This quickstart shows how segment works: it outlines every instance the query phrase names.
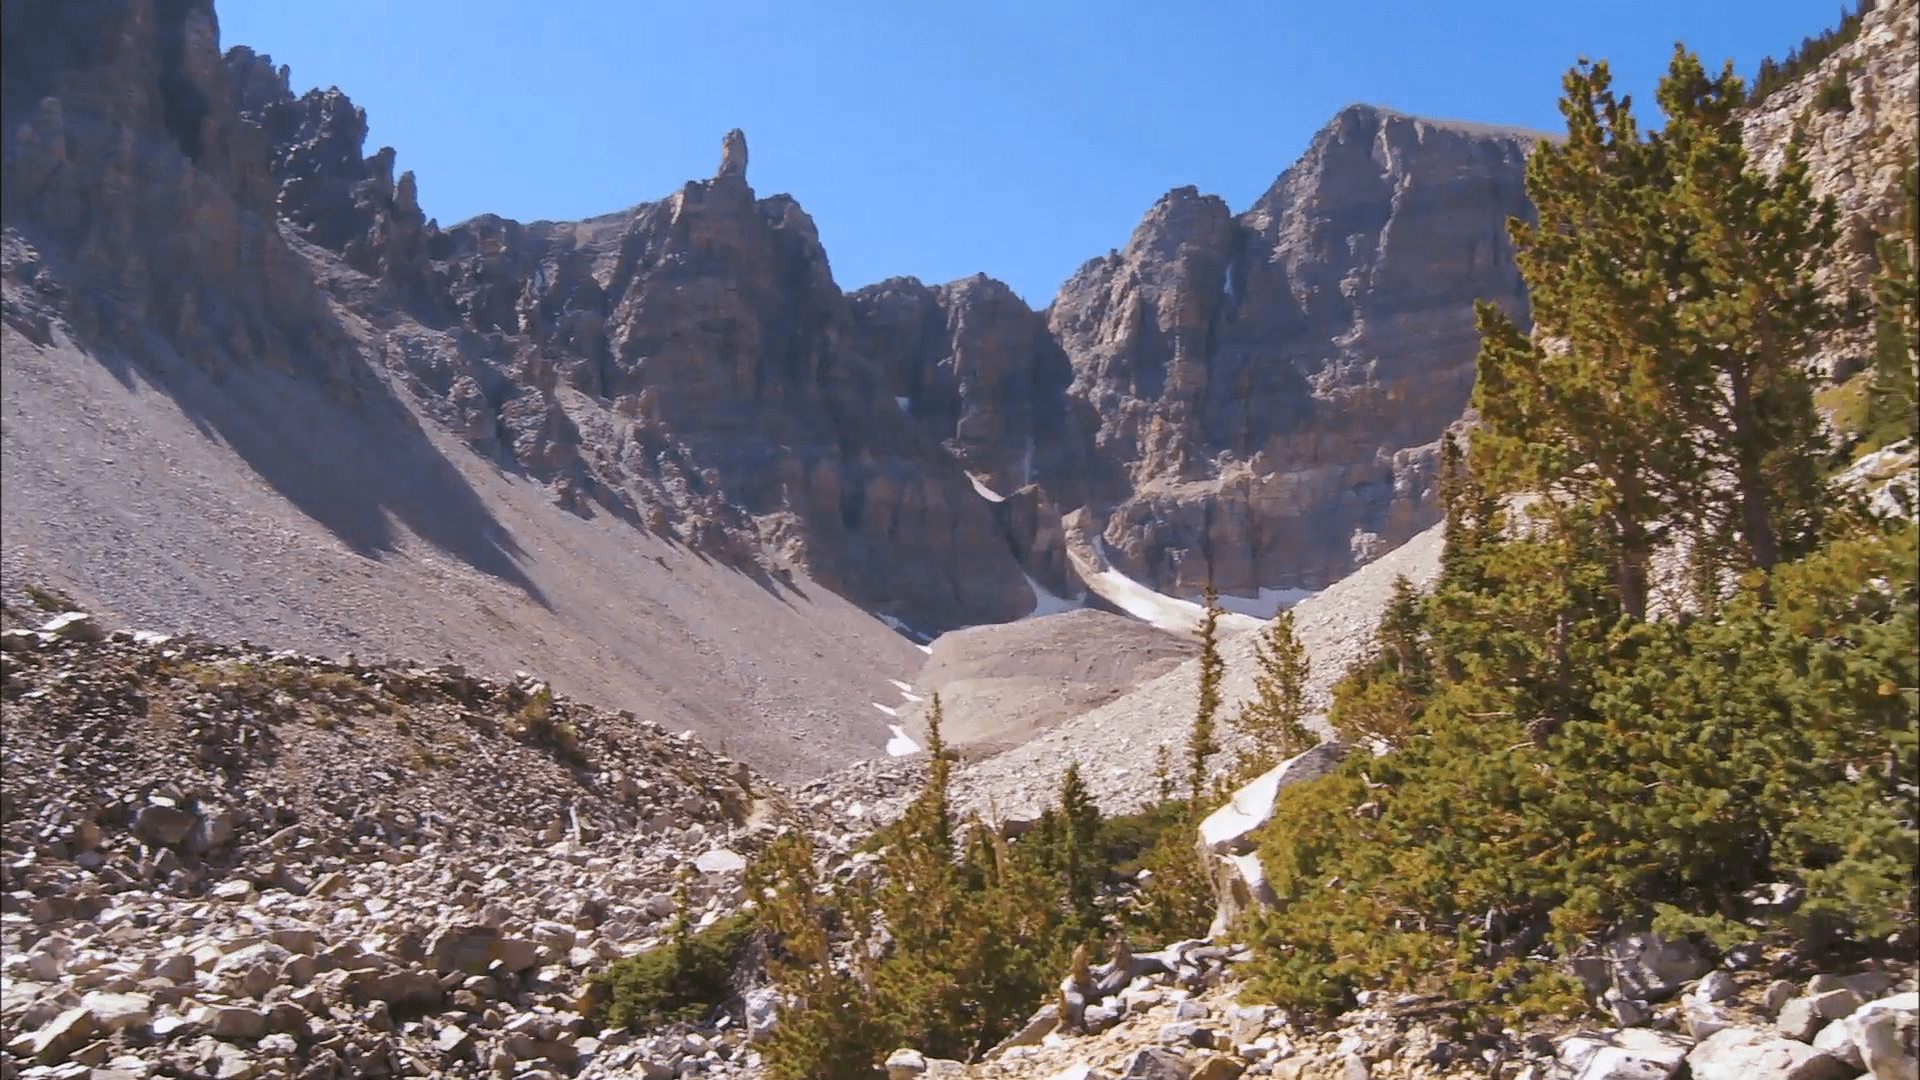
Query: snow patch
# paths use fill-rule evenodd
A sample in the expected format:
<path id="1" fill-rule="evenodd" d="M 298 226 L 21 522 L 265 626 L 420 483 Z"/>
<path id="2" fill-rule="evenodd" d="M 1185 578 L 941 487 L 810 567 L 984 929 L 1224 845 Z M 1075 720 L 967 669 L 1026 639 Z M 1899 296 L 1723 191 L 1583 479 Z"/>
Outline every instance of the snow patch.
<path id="1" fill-rule="evenodd" d="M 1071 600 L 1056 596 L 1029 575 L 1026 580 L 1034 596 L 1035 605 L 1032 611 L 1022 618 L 1030 619 L 1080 609 L 1085 607 L 1086 594 Z"/>
<path id="2" fill-rule="evenodd" d="M 898 408 L 904 414 L 910 414 L 910 398 L 902 396 L 896 396 L 894 399 Z"/>
<path id="3" fill-rule="evenodd" d="M 988 501 L 996 503 L 1004 502 L 1006 497 L 991 490 L 979 477 L 969 473 L 969 478 L 976 492 Z"/>
<path id="4" fill-rule="evenodd" d="M 875 702 L 869 702 L 873 707 L 885 714 L 891 717 L 898 717 L 898 713 L 895 708 Z"/>
<path id="5" fill-rule="evenodd" d="M 1125 575 L 1110 564 L 1102 538 L 1095 536 L 1092 544 L 1097 561 L 1097 565 L 1079 565 L 1085 560 L 1075 556 L 1073 546 L 1069 551 L 1079 573 L 1093 591 L 1131 616 L 1156 627 L 1180 634 L 1193 634 L 1204 616 L 1202 604 L 1159 593 Z M 1230 633 L 1261 628 L 1265 620 L 1228 609 L 1221 617 L 1218 624 L 1221 630 Z"/>
<path id="6" fill-rule="evenodd" d="M 904 732 L 900 725 L 889 725 L 893 735 L 886 745 L 887 753 L 893 757 L 905 756 L 920 752 L 921 747 Z"/>
<path id="7" fill-rule="evenodd" d="M 925 698 L 912 692 L 911 685 L 896 678 L 887 680 L 895 687 L 906 701 L 914 703 L 924 702 Z"/>

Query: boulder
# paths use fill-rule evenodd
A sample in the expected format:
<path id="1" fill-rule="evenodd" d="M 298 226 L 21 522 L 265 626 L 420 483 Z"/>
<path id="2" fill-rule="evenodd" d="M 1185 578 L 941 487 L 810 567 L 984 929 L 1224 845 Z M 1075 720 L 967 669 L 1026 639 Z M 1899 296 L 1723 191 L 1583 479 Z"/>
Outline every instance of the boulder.
<path id="1" fill-rule="evenodd" d="M 157 845 L 172 846 L 180 844 L 191 834 L 197 823 L 197 819 L 193 814 L 174 806 L 161 803 L 149 803 L 138 812 L 134 825 L 134 833 L 144 840 Z"/>
<path id="2" fill-rule="evenodd" d="M 1694 1048 L 1686 1058 L 1693 1080 L 1844 1080 L 1853 1074 L 1844 1062 L 1809 1045 L 1754 1028 L 1735 1027 L 1718 1032 Z"/>
<path id="3" fill-rule="evenodd" d="M 909 1048 L 900 1048 L 892 1052 L 885 1061 L 888 1080 L 918 1080 L 927 1073 L 927 1060 L 919 1051 Z"/>
<path id="4" fill-rule="evenodd" d="M 46 1064 L 54 1064 L 66 1060 L 69 1055 L 87 1043 L 99 1029 L 92 1010 L 82 1005 L 65 1010 L 39 1028 L 32 1036 L 25 1055 Z"/>
<path id="5" fill-rule="evenodd" d="M 784 1000 L 778 990 L 772 987 L 761 987 L 748 991 L 744 996 L 745 1026 L 750 1042 L 763 1042 L 770 1038 L 777 1026 Z"/>
<path id="6" fill-rule="evenodd" d="M 1212 856 L 1211 879 L 1216 908 L 1208 934 L 1216 938 L 1226 934 L 1251 910 L 1269 910 L 1278 903 L 1278 898 L 1265 878 L 1264 869 L 1257 853 Z"/>
<path id="7" fill-rule="evenodd" d="M 100 1032 L 110 1034 L 124 1029 L 145 1027 L 152 1022 L 153 999 L 145 994 L 92 991 L 82 997 L 81 1006 L 91 1011 Z"/>
<path id="8" fill-rule="evenodd" d="M 1666 939 L 1649 931 L 1623 935 L 1608 945 L 1607 956 L 1612 965 L 1616 986 L 1622 997 L 1652 1002 L 1664 1001 L 1680 991 L 1685 985 L 1713 970 L 1714 964 L 1700 949 L 1685 939 Z"/>
<path id="9" fill-rule="evenodd" d="M 1199 843 L 1204 854 L 1216 856 L 1247 853 L 1252 850 L 1251 834 L 1270 819 L 1279 793 L 1289 786 L 1326 775 L 1344 759 L 1347 747 L 1337 742 L 1324 742 L 1282 763 L 1238 789 L 1226 803 L 1203 819 L 1199 827 Z"/>
<path id="10" fill-rule="evenodd" d="M 1841 1022 L 1858 1050 L 1865 1067 L 1876 1080 L 1920 1080 L 1920 994 L 1912 991 L 1865 1003 Z"/>
<path id="11" fill-rule="evenodd" d="M 481 924 L 468 924 L 443 928 L 429 940 L 427 951 L 438 971 L 443 974 L 459 971 L 471 975 L 483 975 L 494 958 L 501 935 L 497 928 Z"/>
<path id="12" fill-rule="evenodd" d="M 1186 1060 L 1173 1052 L 1155 1047 L 1140 1049 L 1130 1061 L 1123 1077 L 1127 1080 L 1191 1080 L 1192 1069 Z"/>
<path id="13" fill-rule="evenodd" d="M 1849 1015 L 1862 1004 L 1858 994 L 1844 987 L 1837 987 L 1792 999 L 1782 1006 L 1776 1018 L 1776 1028 L 1781 1036 L 1806 1043 L 1829 1022 Z"/>
<path id="14" fill-rule="evenodd" d="M 47 621 L 40 629 L 40 633 L 52 639 L 81 642 L 96 642 L 105 638 L 105 632 L 92 616 L 83 612 L 65 612 Z"/>
<path id="15" fill-rule="evenodd" d="M 714 848 L 703 853 L 695 859 L 695 867 L 704 874 L 737 873 L 745 869 L 746 860 L 738 853 L 726 848 Z"/>
<path id="16" fill-rule="evenodd" d="M 1676 1035 L 1639 1028 L 1626 1028 L 1599 1032 L 1582 1032 L 1561 1042 L 1557 1056 L 1568 1075 L 1580 1080 L 1663 1080 L 1676 1074 L 1687 1057 L 1692 1042 Z"/>
<path id="17" fill-rule="evenodd" d="M 1855 1074 L 1867 1071 L 1863 1055 L 1847 1025 L 1842 1022 L 1826 1025 L 1813 1039 L 1811 1045 L 1817 1050 L 1827 1053 L 1844 1062 Z"/>
<path id="18" fill-rule="evenodd" d="M 1040 1044 L 1046 1036 L 1056 1031 L 1060 1026 L 1060 1008 L 1058 1004 L 1048 1004 L 1036 1011 L 1021 1028 L 1001 1042 L 993 1051 L 994 1057 L 1014 1047 Z"/>
<path id="19" fill-rule="evenodd" d="M 1191 1073 L 1190 1080 L 1237 1080 L 1245 1070 L 1245 1066 L 1240 1062 L 1228 1057 L 1212 1057 L 1205 1060 Z"/>

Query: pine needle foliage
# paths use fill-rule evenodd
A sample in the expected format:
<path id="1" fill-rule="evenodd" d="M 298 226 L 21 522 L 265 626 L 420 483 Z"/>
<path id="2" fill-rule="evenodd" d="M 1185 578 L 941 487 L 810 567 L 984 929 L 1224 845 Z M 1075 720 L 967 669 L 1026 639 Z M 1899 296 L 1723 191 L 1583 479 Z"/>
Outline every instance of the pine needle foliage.
<path id="1" fill-rule="evenodd" d="M 942 715 L 937 696 L 929 713 L 927 781 L 880 856 L 878 884 L 820 882 L 809 842 L 797 835 L 782 838 L 755 866 L 749 888 L 760 901 L 761 924 L 776 945 L 770 967 L 789 1004 L 766 1052 L 769 1074 L 777 1080 L 867 1078 L 892 1049 L 909 1044 L 937 1057 L 971 1059 L 1012 1032 L 1049 989 L 1094 914 L 1087 883 L 1098 880 L 1097 812 L 1079 784 L 1066 811 L 1072 872 L 1050 867 L 976 818 L 955 827 L 948 798 L 949 756 L 940 732 Z"/>
<path id="2" fill-rule="evenodd" d="M 1527 175 L 1540 224 L 1514 229 L 1537 320 L 1533 336 L 1482 306 L 1481 426 L 1464 455 L 1443 444 L 1442 491 L 1448 517 L 1443 568 L 1430 596 L 1399 586 L 1370 658 L 1335 688 L 1335 726 L 1388 752 L 1355 756 L 1328 778 L 1289 789 L 1259 845 L 1279 906 L 1254 918 L 1253 992 L 1294 1008 L 1338 1013 L 1362 990 L 1441 992 L 1472 1005 L 1467 1022 L 1584 1008 L 1562 961 L 1614 931 L 1648 927 L 1724 946 L 1768 936 L 1814 950 L 1832 936 L 1910 956 L 1917 931 L 1920 769 L 1920 527 L 1857 517 L 1815 481 L 1822 448 L 1807 408 L 1807 361 L 1818 332 L 1838 318 L 1811 283 L 1830 251 L 1831 208 L 1812 201 L 1797 163 L 1768 178 L 1746 167 L 1733 112 L 1744 96 L 1728 72 L 1711 78 L 1682 49 L 1659 90 L 1668 125 L 1657 137 L 1641 136 L 1601 65 L 1580 65 L 1567 78 L 1568 142 L 1536 152 Z M 1647 573 L 1653 551 L 1684 535 L 1739 572 L 1731 588 L 1683 617 L 1647 620 Z M 1806 902 L 1789 917 L 1753 908 L 1746 891 L 1772 881 L 1804 887 Z"/>
<path id="3" fill-rule="evenodd" d="M 1269 624 L 1255 646 L 1254 697 L 1240 706 L 1232 725 L 1252 745 L 1243 754 L 1233 773 L 1238 780 L 1249 779 L 1312 747 L 1317 740 L 1305 724 L 1305 690 L 1311 667 L 1304 646 L 1296 635 L 1293 612 L 1283 610 Z"/>
<path id="4" fill-rule="evenodd" d="M 1916 395 L 1916 382 L 1920 377 L 1920 287 L 1916 283 L 1915 269 L 1920 260 L 1920 230 L 1916 221 L 1916 203 L 1920 203 L 1920 171 L 1909 161 L 1903 187 L 1903 211 L 1891 230 L 1877 242 L 1879 269 L 1872 282 L 1875 323 L 1875 352 L 1869 387 L 1868 428 L 1855 453 L 1866 453 L 1898 441 L 1920 436 L 1920 395 Z"/>

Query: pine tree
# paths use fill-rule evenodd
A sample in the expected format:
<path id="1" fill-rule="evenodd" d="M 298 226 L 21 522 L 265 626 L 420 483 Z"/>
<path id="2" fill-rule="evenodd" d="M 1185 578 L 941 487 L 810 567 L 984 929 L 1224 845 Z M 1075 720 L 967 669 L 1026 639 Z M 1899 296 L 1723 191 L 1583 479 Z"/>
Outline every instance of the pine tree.
<path id="1" fill-rule="evenodd" d="M 1920 200 L 1920 172 L 1910 163 L 1903 186 L 1904 208 L 1894 228 L 1876 243 L 1880 266 L 1872 285 L 1876 328 L 1874 362 L 1869 391 L 1868 435 L 1861 449 L 1871 450 L 1920 433 L 1920 398 L 1916 394 L 1916 381 L 1920 372 L 1920 288 L 1916 284 L 1915 268 L 1920 261 L 1920 228 L 1916 228 L 1916 202 Z"/>
<path id="2" fill-rule="evenodd" d="M 1102 922 L 1096 899 L 1106 865 L 1099 847 L 1101 816 L 1075 762 L 1070 762 L 1062 777 L 1058 803 L 1059 836 L 1058 843 L 1058 870 L 1061 886 L 1082 938 L 1098 937 Z"/>
<path id="3" fill-rule="evenodd" d="M 1197 809 L 1207 788 L 1209 758 L 1219 750 L 1216 734 L 1216 718 L 1220 705 L 1220 685 L 1224 675 L 1224 662 L 1218 650 L 1217 627 L 1220 615 L 1216 591 L 1210 583 L 1205 593 L 1205 608 L 1198 630 L 1201 646 L 1199 661 L 1199 686 L 1195 717 L 1187 742 L 1188 788 L 1189 808 Z"/>
<path id="4" fill-rule="evenodd" d="M 1675 502 L 1691 490 L 1691 504 L 1704 521 L 1700 542 L 1725 539 L 1730 563 L 1762 571 L 1806 551 L 1818 529 L 1827 493 L 1816 468 L 1827 447 L 1813 402 L 1810 364 L 1817 349 L 1848 316 L 1815 282 L 1838 240 L 1838 211 L 1832 199 L 1816 200 L 1805 165 L 1790 146 L 1786 163 L 1771 177 L 1751 165 L 1743 144 L 1741 111 L 1748 98 L 1730 63 L 1710 77 L 1695 55 L 1678 46 L 1657 94 L 1668 123 L 1650 142 L 1664 172 L 1656 209 L 1669 243 L 1661 276 L 1667 288 L 1660 330 L 1669 336 L 1654 340 L 1695 460 L 1713 482 L 1675 491 Z"/>
<path id="5" fill-rule="evenodd" d="M 1620 604 L 1631 618 L 1646 616 L 1651 554 L 1678 534 L 1692 536 L 1703 562 L 1763 570 L 1805 549 L 1818 529 L 1825 497 L 1815 469 L 1823 448 L 1807 369 L 1821 337 L 1843 323 L 1843 313 L 1813 282 L 1836 240 L 1834 203 L 1813 198 L 1804 166 L 1793 157 L 1771 178 L 1751 167 L 1741 141 L 1742 85 L 1729 68 L 1710 78 L 1694 56 L 1679 47 L 1658 92 L 1668 125 L 1654 136 L 1641 134 L 1627 100 L 1614 97 L 1606 64 L 1581 64 L 1568 74 L 1561 109 L 1569 122 L 1564 144 L 1541 143 L 1528 162 L 1527 185 L 1539 222 L 1510 224 L 1536 324 L 1530 337 L 1489 304 L 1477 308 L 1483 339 L 1474 399 L 1485 425 L 1473 435 L 1473 466 L 1497 493 L 1538 496 L 1532 515 L 1560 529 L 1573 509 L 1593 511 Z"/>
<path id="6" fill-rule="evenodd" d="M 1637 618 L 1646 610 L 1650 561 L 1681 504 L 1678 492 L 1696 485 L 1703 468 L 1690 455 L 1682 418 L 1668 394 L 1669 373 L 1656 345 L 1674 336 L 1666 306 L 1665 248 L 1657 207 L 1663 173 L 1655 147 L 1642 138 L 1628 101 L 1614 96 L 1608 65 L 1583 63 L 1567 74 L 1561 108 L 1569 127 L 1564 143 L 1540 142 L 1527 162 L 1526 185 L 1539 221 L 1508 223 L 1527 285 L 1534 327 L 1531 337 L 1491 303 L 1475 305 L 1482 340 L 1473 402 L 1484 422 L 1472 438 L 1472 467 L 1498 493 L 1535 493 L 1549 502 L 1595 507 L 1610 536 L 1609 568 L 1624 607 Z"/>
<path id="7" fill-rule="evenodd" d="M 1238 779 L 1247 779 L 1310 748 L 1316 740 L 1303 722 L 1305 712 L 1304 693 L 1311 666 L 1304 647 L 1296 635 L 1293 612 L 1284 610 L 1270 622 L 1256 648 L 1255 698 L 1242 704 L 1233 725 L 1251 744 L 1236 770 Z"/>

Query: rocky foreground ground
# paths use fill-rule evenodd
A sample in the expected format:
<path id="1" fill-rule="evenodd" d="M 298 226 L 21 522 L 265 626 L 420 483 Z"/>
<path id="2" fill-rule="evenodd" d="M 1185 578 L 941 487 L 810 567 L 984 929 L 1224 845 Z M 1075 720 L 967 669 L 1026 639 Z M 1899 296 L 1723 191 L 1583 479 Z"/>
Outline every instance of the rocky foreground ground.
<path id="1" fill-rule="evenodd" d="M 741 873 L 754 852 L 783 829 L 807 829 L 836 877 L 860 873 L 874 859 L 853 849 L 880 819 L 874 807 L 917 784 L 911 763 L 867 763 L 788 792 L 687 736 L 561 699 L 531 676 L 496 682 L 454 668 L 358 663 L 143 633 L 106 632 L 85 614 L 70 613 L 4 631 L 4 861 L 0 863 L 0 1078 L 7 1080 L 353 1077 L 758 1077 L 761 1038 L 778 1019 L 778 994 L 750 987 L 705 1023 L 638 1032 L 599 1026 L 593 975 L 616 959 L 661 945 L 678 918 L 704 927 L 742 909 Z M 1447 1037 L 1461 1004 L 1434 998 L 1372 996 L 1333 1025 L 1310 1025 L 1275 1008 L 1239 1004 L 1244 947 L 1181 942 L 1064 983 L 1070 1014 L 1051 1005 L 981 1063 L 931 1061 L 905 1047 L 888 1066 L 894 1080 L 937 1075 L 1023 1080 L 1462 1077 L 1713 1080 L 1914 1077 L 1920 1018 L 1913 967 L 1860 962 L 1825 972 L 1791 955 L 1742 949 L 1722 958 L 1642 937 L 1618 944 L 1588 976 L 1617 1028 L 1486 1029 L 1471 1038 Z"/>

